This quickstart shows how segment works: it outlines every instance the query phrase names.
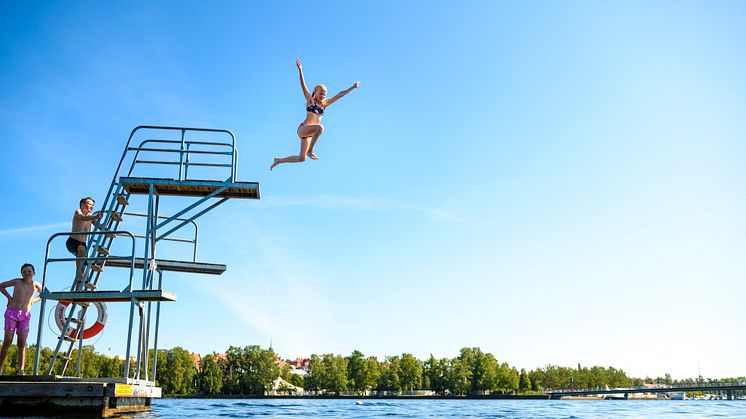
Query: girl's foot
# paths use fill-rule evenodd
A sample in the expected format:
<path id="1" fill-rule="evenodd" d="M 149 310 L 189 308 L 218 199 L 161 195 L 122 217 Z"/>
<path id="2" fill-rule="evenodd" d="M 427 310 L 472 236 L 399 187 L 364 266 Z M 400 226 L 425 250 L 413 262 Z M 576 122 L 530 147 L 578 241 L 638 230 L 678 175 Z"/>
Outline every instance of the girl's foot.
<path id="1" fill-rule="evenodd" d="M 307 154 L 308 157 L 314 160 L 318 160 L 320 158 L 312 152 L 309 151 Z"/>
<path id="2" fill-rule="evenodd" d="M 270 170 L 271 171 L 279 164 L 278 161 L 279 160 L 278 158 L 274 158 L 273 160 L 273 164 L 271 165 Z"/>

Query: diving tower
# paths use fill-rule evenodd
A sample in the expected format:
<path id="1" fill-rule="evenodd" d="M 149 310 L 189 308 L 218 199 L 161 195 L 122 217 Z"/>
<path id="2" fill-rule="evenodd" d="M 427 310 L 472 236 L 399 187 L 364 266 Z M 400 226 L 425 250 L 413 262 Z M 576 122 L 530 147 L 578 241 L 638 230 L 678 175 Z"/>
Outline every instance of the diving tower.
<path id="1" fill-rule="evenodd" d="M 102 217 L 87 235 L 85 257 L 51 257 L 52 244 L 57 248 L 73 233 L 63 232 L 53 234 L 47 242 L 42 281 L 42 290 L 33 375 L 12 383 L 25 389 L 21 399 L 10 398 L 3 389 L 8 382 L 0 380 L 0 407 L 4 411 L 20 402 L 25 414 L 30 414 L 28 398 L 41 397 L 60 386 L 100 389 L 87 404 L 95 415 L 100 407 L 102 416 L 149 409 L 151 398 L 160 397 L 160 388 L 155 386 L 161 302 L 176 302 L 177 296 L 163 288 L 163 274 L 167 272 L 220 275 L 227 269 L 225 264 L 197 261 L 198 228 L 196 220 L 231 199 L 260 199 L 259 183 L 237 181 L 237 150 L 235 137 L 229 130 L 157 126 L 138 126 L 131 132 L 101 208 Z M 124 366 L 121 377 L 93 380 L 81 377 L 83 340 L 103 329 L 106 318 L 105 303 L 130 303 Z M 40 371 L 40 359 L 48 301 L 56 302 L 56 322 L 60 330 L 51 360 L 44 371 Z M 71 266 L 75 261 L 84 263 L 67 291 L 49 291 L 49 265 L 61 263 Z M 189 258 L 159 258 L 159 249 L 168 241 L 185 243 L 194 247 Z M 48 411 L 59 413 L 71 403 L 63 397 L 42 403 Z M 127 285 L 105 276 L 111 267 L 125 273 Z M 137 201 L 146 208 L 141 214 L 127 210 Z M 136 234 L 128 227 L 144 219 L 145 223 Z M 94 321 L 88 317 L 90 307 L 96 307 L 99 317 Z M 193 229 L 191 238 L 176 237 L 175 233 Z M 74 375 L 68 372 L 69 363 L 74 360 L 76 365 Z M 163 214 L 166 200 L 170 214 Z M 153 349 L 153 359 L 149 360 L 149 349 Z"/>

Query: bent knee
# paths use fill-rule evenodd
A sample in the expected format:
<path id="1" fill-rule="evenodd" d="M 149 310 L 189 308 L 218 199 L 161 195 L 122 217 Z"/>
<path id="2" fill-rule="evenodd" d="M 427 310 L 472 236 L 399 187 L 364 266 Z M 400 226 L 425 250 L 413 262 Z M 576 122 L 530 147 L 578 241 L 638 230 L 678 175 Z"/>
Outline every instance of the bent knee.
<path id="1" fill-rule="evenodd" d="M 298 161 L 300 162 L 304 162 L 306 160 L 307 156 L 305 154 L 303 155 L 299 155 L 298 157 Z"/>

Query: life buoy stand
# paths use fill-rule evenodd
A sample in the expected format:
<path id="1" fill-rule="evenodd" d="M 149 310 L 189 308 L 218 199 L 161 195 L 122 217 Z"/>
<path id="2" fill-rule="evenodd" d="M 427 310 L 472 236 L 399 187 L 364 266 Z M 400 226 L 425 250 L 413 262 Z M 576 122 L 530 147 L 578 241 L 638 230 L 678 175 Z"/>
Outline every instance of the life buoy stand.
<path id="1" fill-rule="evenodd" d="M 97 319 L 92 325 L 84 330 L 82 335 L 82 339 L 88 339 L 97 335 L 104 329 L 107 318 L 107 313 L 106 304 L 99 302 L 89 303 L 97 308 Z M 55 309 L 55 322 L 62 333 L 67 317 L 65 313 L 66 307 L 71 303 L 68 301 L 59 301 Z M 78 333 L 77 329 L 73 327 L 69 327 L 66 335 L 69 337 L 75 338 Z"/>

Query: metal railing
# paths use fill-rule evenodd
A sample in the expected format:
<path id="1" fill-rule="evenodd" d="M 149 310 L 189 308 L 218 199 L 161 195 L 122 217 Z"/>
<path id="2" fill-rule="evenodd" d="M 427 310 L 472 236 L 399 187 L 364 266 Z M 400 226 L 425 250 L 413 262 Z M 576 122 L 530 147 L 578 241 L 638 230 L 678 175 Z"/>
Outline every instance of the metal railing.
<path id="1" fill-rule="evenodd" d="M 130 256 L 122 256 L 100 255 L 80 257 L 50 258 L 50 245 L 55 238 L 62 236 L 82 235 L 89 236 L 105 234 L 99 230 L 90 232 L 61 232 L 53 234 L 47 241 L 41 288 L 42 288 L 39 322 L 37 335 L 36 354 L 34 361 L 34 375 L 38 374 L 40 354 L 46 303 L 46 288 L 48 268 L 50 263 L 59 262 L 91 262 L 86 264 L 84 272 L 79 272 L 77 265 L 75 271 L 75 279 L 70 291 L 76 291 L 76 283 L 80 281 L 81 288 L 86 289 L 82 285 L 88 275 L 91 271 L 92 261 L 120 260 L 130 260 L 129 285 L 127 286 L 131 289 L 134 275 L 135 253 L 135 238 L 131 233 L 124 231 L 113 231 L 106 233 L 115 235 L 128 236 L 131 241 L 131 251 Z M 86 255 L 91 254 L 97 250 L 87 248 Z M 57 349 L 55 352 L 55 360 L 58 351 Z M 89 244 L 92 240 L 88 240 Z M 61 332 L 64 334 L 65 330 Z"/>
<path id="2" fill-rule="evenodd" d="M 173 219 L 177 221 L 181 221 L 185 223 L 191 223 L 194 227 L 194 239 L 187 239 L 167 237 L 160 237 L 156 238 L 156 242 L 161 240 L 177 242 L 188 243 L 193 244 L 193 255 L 192 262 L 196 262 L 197 255 L 198 235 L 199 231 L 198 224 L 194 220 L 183 218 L 176 217 L 158 216 L 159 219 L 165 219 L 163 220 Z M 131 216 L 140 217 L 146 218 L 148 214 L 124 212 L 123 215 Z M 140 235 L 134 235 L 133 237 L 140 239 L 144 239 L 147 237 Z"/>
<path id="3" fill-rule="evenodd" d="M 119 162 L 108 191 L 102 208 L 108 208 L 111 200 L 121 191 L 122 187 L 117 183 L 128 156 L 134 152 L 131 163 L 127 171 L 127 176 L 131 175 L 138 163 L 150 165 L 179 165 L 179 175 L 177 180 L 184 180 L 188 178 L 188 170 L 190 166 L 217 167 L 226 167 L 230 169 L 226 182 L 233 182 L 237 177 L 237 155 L 236 140 L 234 134 L 227 130 L 217 129 L 159 126 L 138 126 L 132 130 Z M 145 139 L 136 148 L 131 145 L 136 134 L 142 130 L 174 131 L 180 132 L 181 140 L 155 139 Z M 221 142 L 190 140 L 186 138 L 186 133 L 208 133 L 228 135 L 230 142 Z M 203 163 L 191 161 L 191 155 L 205 155 L 228 156 L 231 163 Z M 149 152 L 178 154 L 178 159 L 166 160 L 139 160 L 140 152 Z M 206 145 L 231 149 L 228 151 L 191 150 L 192 145 Z M 144 145 L 153 144 L 178 144 L 179 148 L 149 148 Z"/>

